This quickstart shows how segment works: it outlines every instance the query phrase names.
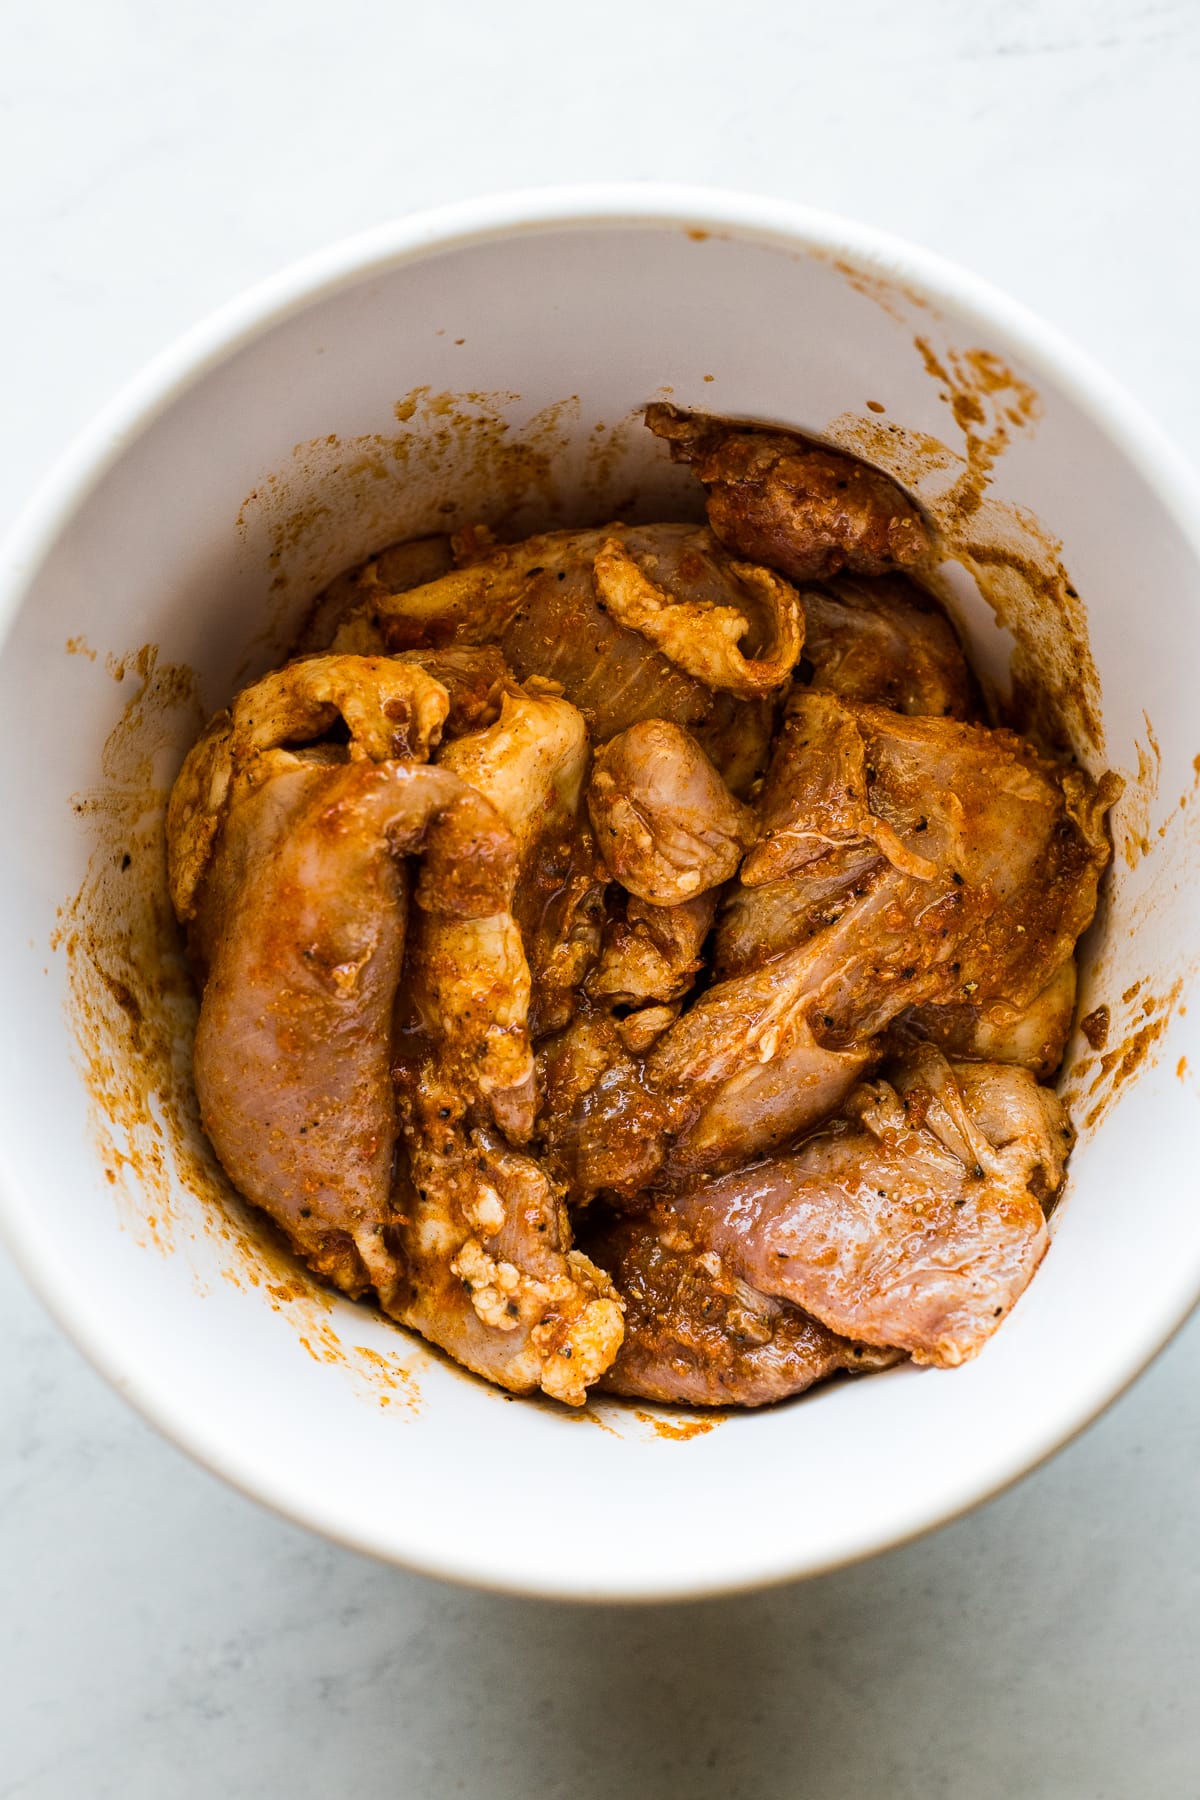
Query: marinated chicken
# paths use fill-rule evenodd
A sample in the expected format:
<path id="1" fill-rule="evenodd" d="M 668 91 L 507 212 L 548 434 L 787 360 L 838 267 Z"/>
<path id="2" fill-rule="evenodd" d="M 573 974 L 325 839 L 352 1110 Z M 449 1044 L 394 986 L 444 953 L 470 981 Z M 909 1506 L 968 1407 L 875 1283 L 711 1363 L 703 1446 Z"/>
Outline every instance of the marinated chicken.
<path id="1" fill-rule="evenodd" d="M 449 771 L 395 756 L 382 722 L 391 706 L 406 750 L 422 747 L 446 710 L 424 672 L 343 658 L 315 659 L 264 678 L 201 738 L 176 782 L 169 817 L 172 892 L 204 980 L 193 1067 L 203 1123 L 234 1185 L 272 1216 L 316 1269 L 353 1294 L 388 1278 L 389 1179 L 396 1134 L 396 1102 L 391 1079 L 391 1020 L 401 970 L 410 897 L 432 916 L 473 920 L 505 907 L 512 893 L 517 859 L 513 836 L 487 800 Z M 328 727 L 326 709 L 337 710 L 351 740 L 346 747 L 282 748 Z M 422 853 L 415 885 L 403 860 L 404 852 Z M 410 720 L 423 711 L 425 737 L 414 737 Z"/>
<path id="2" fill-rule="evenodd" d="M 598 963 L 586 984 L 587 993 L 614 1008 L 643 1009 L 649 1002 L 658 1010 L 685 997 L 704 965 L 701 952 L 717 912 L 717 894 L 712 890 L 673 905 L 659 905 L 616 893 L 610 900 Z"/>
<path id="3" fill-rule="evenodd" d="M 193 1066 L 203 1125 L 235 1187 L 273 1218 L 311 1268 L 502 1387 L 581 1405 L 594 1388 L 676 1404 L 757 1406 L 903 1359 L 949 1368 L 976 1354 L 1018 1299 L 1048 1247 L 1047 1212 L 1063 1181 L 1072 1128 L 1051 1086 L 1074 1019 L 1077 941 L 1092 919 L 1109 849 L 1105 818 L 1120 785 L 1055 760 L 990 719 L 952 623 L 919 581 L 935 549 L 917 505 L 883 472 L 795 433 L 653 407 L 646 424 L 704 485 L 709 524 L 606 525 L 502 543 L 482 527 L 390 546 L 319 595 L 292 660 L 245 689 L 202 733 L 177 778 L 168 813 L 169 883 L 201 993 Z"/>
<path id="4" fill-rule="evenodd" d="M 619 1020 L 602 1009 L 587 1009 L 568 1028 L 541 1047 L 538 1060 L 539 1086 L 543 1103 L 539 1140 L 546 1163 L 560 1177 L 574 1205 L 584 1204 L 600 1193 L 635 1197 L 658 1173 L 669 1113 L 646 1077 L 644 1061 L 638 1052 L 658 1034 L 654 1030 L 630 1041 L 629 1019 Z M 666 1010 L 645 1008 L 629 1017 L 645 1023 L 647 1012 Z M 675 1014 L 672 1008 L 658 1024 L 669 1023 Z"/>
<path id="5" fill-rule="evenodd" d="M 587 802 L 598 846 L 609 873 L 630 895 L 658 906 L 674 906 L 718 886 L 734 875 L 757 834 L 752 812 L 733 798 L 699 744 L 681 727 L 659 720 L 647 720 L 631 726 L 596 752 Z"/>
<path id="6" fill-rule="evenodd" d="M 975 1354 L 1026 1286 L 1048 1244 L 1042 1201 L 1060 1186 L 1070 1135 L 1058 1098 L 1018 1067 L 986 1064 L 949 1065 L 934 1048 L 930 1047 L 849 1095 L 841 1111 L 790 1154 L 688 1191 L 674 1206 L 684 1224 L 695 1219 L 744 1280 L 809 1311 L 827 1327 L 864 1342 L 906 1350 L 915 1361 L 952 1367 Z"/>
<path id="7" fill-rule="evenodd" d="M 538 1389 L 577 1405 L 612 1358 L 622 1334 L 621 1309 L 607 1278 L 571 1246 L 570 1224 L 560 1188 L 534 1159 L 518 1150 L 532 1134 L 535 1110 L 530 1014 L 533 987 L 568 1002 L 595 949 L 587 940 L 546 930 L 544 856 L 579 820 L 587 752 L 586 728 L 576 708 L 533 683 L 505 694 L 499 719 L 485 730 L 458 738 L 442 752 L 442 764 L 490 804 L 512 833 L 518 858 L 512 907 L 481 920 L 426 914 L 413 922 L 405 992 L 399 1001 L 403 1046 L 392 1068 L 398 1084 L 405 1166 L 396 1184 L 394 1237 L 405 1273 L 385 1306 L 472 1370 L 518 1392 Z M 589 883 L 595 862 L 582 835 Z"/>
<path id="8" fill-rule="evenodd" d="M 967 719 L 978 716 L 975 688 L 962 648 L 946 616 L 931 604 L 914 582 L 896 574 L 868 580 L 845 574 L 819 584 L 804 585 L 806 631 L 804 657 L 812 687 L 847 700 L 879 704 L 907 714 Z"/>
<path id="9" fill-rule="evenodd" d="M 393 652 L 427 646 L 495 644 L 518 680 L 534 676 L 555 680 L 586 721 L 593 744 L 602 744 L 642 719 L 656 719 L 684 726 L 698 740 L 736 796 L 743 797 L 765 768 L 773 721 L 770 698 L 793 672 L 803 645 L 803 613 L 798 595 L 786 580 L 731 559 L 710 532 L 683 524 L 550 533 L 513 545 L 495 546 L 487 534 L 469 534 L 460 546 L 460 567 L 439 579 L 386 596 L 372 588 L 340 614 L 330 646 Z"/>
<path id="10" fill-rule="evenodd" d="M 593 1255 L 610 1271 L 626 1305 L 625 1341 L 601 1383 L 606 1390 L 674 1404 L 757 1406 L 801 1393 L 816 1382 L 841 1371 L 860 1373 L 900 1361 L 900 1351 L 876 1348 L 841 1337 L 799 1307 L 750 1285 L 737 1273 L 736 1264 L 714 1249 L 703 1220 L 684 1220 L 666 1203 L 641 1217 L 612 1216 L 588 1241 Z"/>
<path id="11" fill-rule="evenodd" d="M 510 1148 L 502 1137 L 482 1127 L 470 1132 L 440 1119 L 439 1092 L 425 1081 L 418 1102 L 407 1110 L 410 1155 L 393 1192 L 399 1265 L 394 1286 L 380 1296 L 386 1311 L 447 1351 L 463 1366 L 517 1393 L 541 1391 L 568 1404 L 583 1405 L 589 1388 L 611 1363 L 623 1337 L 623 1309 L 607 1275 L 571 1244 L 571 1229 L 561 1190 L 536 1160 Z"/>
<path id="12" fill-rule="evenodd" d="M 594 1253 L 613 1270 L 630 1307 L 626 1341 L 604 1384 L 654 1383 L 657 1398 L 757 1403 L 806 1386 L 835 1369 L 853 1368 L 867 1347 L 909 1353 L 915 1362 L 953 1367 L 976 1353 L 1024 1289 L 1048 1245 L 1043 1202 L 1061 1183 L 1071 1133 L 1059 1101 L 1023 1068 L 985 1063 L 952 1065 L 928 1045 L 879 1079 L 856 1088 L 836 1115 L 789 1154 L 686 1189 L 642 1217 L 623 1219 L 591 1240 Z"/>
<path id="13" fill-rule="evenodd" d="M 827 578 L 847 569 L 861 575 L 876 576 L 917 566 L 930 550 L 929 534 L 916 505 L 890 477 L 858 459 L 789 433 L 689 415 L 666 403 L 647 407 L 648 428 L 668 442 L 673 460 L 691 465 L 706 489 L 708 521 L 716 538 L 735 554 L 767 565 L 797 582 Z"/>
<path id="14" fill-rule="evenodd" d="M 773 1150 L 832 1111 L 882 1052 L 882 1034 L 902 1012 L 927 1006 L 1024 1009 L 1049 985 L 1091 917 L 1108 848 L 1102 827 L 1103 798 L 1081 774 L 1048 762 L 1015 734 L 941 719 L 914 718 L 801 690 L 791 701 L 757 808 L 761 836 L 747 856 L 714 940 L 711 967 L 717 978 L 657 1040 L 633 1078 L 610 1077 L 589 1102 L 593 1131 L 616 1130 L 630 1103 L 626 1086 L 648 1087 L 661 1108 L 658 1140 L 640 1144 L 639 1163 L 668 1179 L 683 1170 L 726 1169 Z"/>

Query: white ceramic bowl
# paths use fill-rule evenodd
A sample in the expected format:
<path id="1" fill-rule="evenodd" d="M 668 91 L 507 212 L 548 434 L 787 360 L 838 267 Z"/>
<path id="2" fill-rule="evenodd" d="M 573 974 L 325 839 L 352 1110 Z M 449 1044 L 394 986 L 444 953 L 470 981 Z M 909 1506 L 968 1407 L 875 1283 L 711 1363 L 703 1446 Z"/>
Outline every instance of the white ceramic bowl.
<path id="1" fill-rule="evenodd" d="M 1185 1011 L 1199 936 L 1191 896 L 1200 621 L 1200 499 L 1181 458 L 1108 379 L 1014 303 L 939 260 L 846 222 L 755 198 L 648 188 L 515 195 L 410 218 L 310 259 L 222 311 L 155 363 L 72 450 L 26 514 L 0 569 L 0 721 L 5 851 L 0 1169 L 4 1226 L 20 1264 L 63 1326 L 112 1382 L 179 1444 L 248 1493 L 343 1542 L 432 1573 L 529 1593 L 619 1599 L 692 1595 L 798 1576 L 882 1549 L 970 1507 L 1062 1444 L 1144 1367 L 1200 1293 L 1200 1216 L 1194 1176 L 1200 1015 Z M 200 716 L 279 651 L 308 597 L 339 567 L 401 535 L 476 516 L 518 525 L 678 506 L 693 492 L 631 415 L 664 390 L 682 404 L 790 423 L 853 445 L 895 468 L 962 540 L 1022 631 L 1068 676 L 1086 661 L 1052 540 L 1083 603 L 1102 699 L 1103 751 L 1073 715 L 1080 754 L 1127 772 L 1108 913 L 1087 957 L 1084 1007 L 1111 1007 L 1107 1067 L 1077 1041 L 1070 1085 L 1082 1131 L 1049 1257 L 1012 1317 L 975 1363 L 951 1373 L 903 1369 L 691 1433 L 683 1415 L 603 1401 L 583 1419 L 546 1403 L 517 1403 L 454 1370 L 365 1309 L 315 1293 L 212 1181 L 186 1100 L 186 1005 L 161 892 L 161 801 Z M 1009 643 L 962 568 L 949 581 L 977 660 L 1002 670 Z M 956 506 L 991 473 L 982 511 Z"/>

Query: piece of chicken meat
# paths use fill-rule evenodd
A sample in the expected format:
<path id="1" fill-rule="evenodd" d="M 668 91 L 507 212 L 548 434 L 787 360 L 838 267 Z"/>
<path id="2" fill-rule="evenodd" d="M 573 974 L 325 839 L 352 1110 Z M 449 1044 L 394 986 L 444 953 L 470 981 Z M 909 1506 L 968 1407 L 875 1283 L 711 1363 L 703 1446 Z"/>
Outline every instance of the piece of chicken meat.
<path id="1" fill-rule="evenodd" d="M 500 716 L 505 694 L 516 690 L 517 684 L 497 646 L 449 646 L 442 649 L 400 653 L 388 660 L 397 665 L 411 665 L 419 667 L 446 691 L 448 710 L 442 728 L 440 740 L 444 743 L 494 724 Z"/>
<path id="2" fill-rule="evenodd" d="M 915 1038 L 936 1044 L 947 1056 L 1017 1064 L 1031 1071 L 1040 1081 L 1051 1079 L 1061 1064 L 1074 1020 L 1078 972 L 1074 955 L 1061 964 L 1044 987 L 1026 1005 L 1016 1006 L 998 1000 L 976 1006 L 965 1002 L 915 1007 L 899 1014 L 891 1034 L 896 1044 L 907 1045 Z"/>
<path id="3" fill-rule="evenodd" d="M 833 1331 L 860 1342 L 906 1350 L 916 1362 L 950 1368 L 974 1356 L 1023 1292 L 1049 1243 L 1043 1208 L 1061 1184 L 1072 1132 L 1058 1097 L 1021 1068 L 983 1063 L 949 1063 L 929 1045 L 889 1069 L 889 1077 L 857 1087 L 840 1113 L 803 1142 L 796 1152 L 679 1192 L 669 1210 L 685 1235 L 699 1230 L 731 1271 L 757 1291 L 803 1308 Z"/>
<path id="4" fill-rule="evenodd" d="M 507 903 L 516 869 L 512 836 L 487 803 L 447 770 L 393 761 L 328 764 L 274 749 L 234 786 L 201 903 L 206 969 L 194 1050 L 194 1074 L 202 1121 L 222 1165 L 239 1191 L 274 1218 L 309 1264 L 352 1295 L 389 1282 L 394 1272 L 389 1193 L 397 1125 L 390 1070 L 391 1019 L 403 953 L 406 912 L 404 853 L 424 852 L 417 905 L 457 917 L 487 916 Z"/>
<path id="5" fill-rule="evenodd" d="M 835 694 L 846 700 L 883 705 L 908 714 L 968 719 L 979 715 L 978 697 L 960 642 L 946 615 L 916 583 L 900 574 L 867 579 L 846 573 L 821 584 L 806 584 L 802 594 L 806 624 L 802 675 L 814 689 Z"/>
<path id="6" fill-rule="evenodd" d="M 659 718 L 685 727 L 699 740 L 732 791 L 742 798 L 765 767 L 773 717 L 770 699 L 787 681 L 803 647 L 803 615 L 794 588 L 769 571 L 733 561 L 706 529 L 665 524 L 550 533 L 507 546 L 463 544 L 463 567 L 426 585 L 388 596 L 375 593 L 345 615 L 333 642 L 386 651 L 468 644 L 497 644 L 518 679 L 539 676 L 554 680 L 583 714 L 594 742 L 604 742 L 642 719 Z"/>
<path id="7" fill-rule="evenodd" d="M 441 748 L 438 761 L 490 802 L 515 836 L 519 869 L 511 909 L 474 921 L 427 918 L 415 922 L 408 955 L 407 1006 L 419 1030 L 401 1032 L 402 1045 L 436 1042 L 440 1076 L 469 1104 L 484 1100 L 486 1115 L 519 1144 L 530 1138 L 534 1113 L 532 1035 L 570 1019 L 576 991 L 597 956 L 603 883 L 581 813 L 588 752 L 586 729 L 577 708 L 534 682 L 528 692 L 510 680 L 497 719 L 483 730 L 462 735 Z"/>
<path id="8" fill-rule="evenodd" d="M 440 738 L 451 705 L 446 689 L 420 667 L 401 664 L 387 657 L 346 655 L 306 656 L 268 674 L 239 693 L 231 709 L 216 714 L 189 752 L 172 788 L 167 813 L 168 885 L 176 915 L 189 930 L 189 950 L 202 969 L 205 958 L 206 910 L 199 904 L 232 796 L 256 782 L 255 766 L 267 753 L 287 747 L 314 746 L 308 758 L 330 762 L 402 759 L 423 762 Z M 347 741 L 340 745 L 327 741 L 336 726 Z"/>
<path id="9" fill-rule="evenodd" d="M 589 834 L 580 817 L 588 752 L 586 728 L 576 708 L 538 682 L 504 692 L 499 719 L 482 731 L 458 737 L 440 752 L 442 762 L 490 803 L 512 832 L 519 856 L 512 909 L 477 921 L 422 917 L 411 932 L 394 1065 L 404 1142 L 394 1198 L 402 1274 L 384 1301 L 389 1311 L 473 1370 L 514 1391 L 542 1391 L 578 1405 L 621 1342 L 621 1307 L 606 1276 L 574 1249 L 561 1186 L 521 1149 L 532 1132 L 536 1094 L 531 1049 L 532 994 L 539 993 L 543 1014 L 569 1016 L 600 937 L 585 909 L 570 918 L 572 883 L 560 880 L 558 860 L 581 847 L 578 880 L 600 895 Z"/>
<path id="10" fill-rule="evenodd" d="M 717 894 L 713 890 L 671 906 L 659 906 L 631 896 L 610 901 L 597 965 L 585 983 L 588 995 L 611 1008 L 620 1007 L 633 1013 L 650 1005 L 657 1009 L 678 1003 L 690 991 L 703 964 L 701 951 L 716 914 Z"/>
<path id="11" fill-rule="evenodd" d="M 598 751 L 587 799 L 593 825 L 608 870 L 630 896 L 624 907 L 615 902 L 596 971 L 586 984 L 590 1004 L 570 1026 L 544 1046 L 539 1061 L 543 1105 L 542 1150 L 578 1205 L 600 1190 L 633 1194 L 657 1169 L 667 1115 L 643 1079 L 640 1058 L 674 1021 L 680 1000 L 700 967 L 699 949 L 715 911 L 715 888 L 732 875 L 755 832 L 751 810 L 735 801 L 699 745 L 682 727 L 654 719 L 630 727 Z"/>
<path id="12" fill-rule="evenodd" d="M 514 1393 L 544 1392 L 569 1405 L 584 1405 L 588 1389 L 612 1362 L 623 1337 L 623 1307 L 607 1274 L 574 1247 L 562 1190 L 533 1157 L 509 1147 L 502 1136 L 485 1126 L 466 1129 L 456 1115 L 456 1096 L 429 1071 L 416 1091 L 400 1092 L 409 1155 L 401 1160 L 393 1195 L 394 1235 L 404 1250 L 384 1303 L 390 1314 L 448 1352 L 457 1362 Z"/>
<path id="13" fill-rule="evenodd" d="M 735 800 L 699 744 L 683 727 L 658 719 L 635 723 L 596 753 L 587 801 L 597 844 L 609 872 L 631 895 L 660 907 L 677 905 L 722 884 L 735 873 L 743 855 L 756 836 L 752 811 Z"/>
<path id="14" fill-rule="evenodd" d="M 669 1205 L 659 1205 L 643 1216 L 609 1217 L 586 1231 L 588 1253 L 611 1274 L 625 1302 L 625 1339 L 600 1385 L 611 1392 L 673 1404 L 758 1406 L 795 1395 L 838 1371 L 863 1372 L 891 1365 L 901 1353 L 857 1343 L 839 1336 L 797 1306 L 761 1292 L 747 1283 L 712 1245 L 701 1219 L 682 1220 Z"/>
<path id="15" fill-rule="evenodd" d="M 878 575 L 919 565 L 930 550 L 929 535 L 916 505 L 888 475 L 856 458 L 798 435 L 685 412 L 660 402 L 646 408 L 646 425 L 669 444 L 672 460 L 690 464 L 707 490 L 707 517 L 715 536 L 735 554 L 763 564 L 798 582 L 827 578 L 847 569 L 863 575 Z"/>
<path id="16" fill-rule="evenodd" d="M 763 835 L 742 864 L 741 884 L 712 942 L 715 980 L 653 1044 L 639 1077 L 661 1101 L 667 1115 L 658 1150 L 665 1179 L 689 1170 L 727 1168 L 780 1147 L 838 1106 L 880 1053 L 879 1033 L 910 1007 L 967 1003 L 976 1008 L 1027 1008 L 1068 960 L 1095 910 L 1097 883 L 1110 854 L 1103 819 L 1112 789 L 1045 760 L 1014 734 L 942 719 L 910 718 L 884 708 L 848 705 L 828 695 L 797 689 L 759 802 Z M 619 1093 L 610 1090 L 604 1103 L 617 1115 Z"/>
<path id="17" fill-rule="evenodd" d="M 373 1287 L 385 1310 L 447 1348 L 468 1366 L 522 1392 L 537 1387 L 577 1405 L 621 1342 L 621 1310 L 607 1277 L 573 1249 L 562 1196 L 532 1160 L 510 1149 L 484 1119 L 464 1120 L 467 1107 L 491 1113 L 517 1135 L 532 1122 L 532 1063 L 525 1026 L 530 976 L 513 910 L 517 877 L 536 864 L 542 835 L 564 810 L 579 815 L 587 750 L 582 720 L 565 701 L 508 685 L 493 725 L 448 744 L 443 767 L 389 757 L 395 730 L 412 739 L 422 718 L 427 750 L 454 709 L 448 692 L 417 664 L 347 656 L 302 660 L 247 690 L 195 747 L 173 795 L 172 888 L 190 929 L 204 983 L 193 1065 L 203 1121 L 223 1165 L 240 1191 L 271 1215 L 314 1269 L 355 1297 Z M 427 1044 L 422 1084 L 394 1086 L 411 1050 L 413 1004 Z M 424 853 L 411 916 L 403 852 Z M 398 1008 L 407 923 L 412 953 Z M 316 733 L 326 738 L 307 749 L 282 749 Z M 339 718 L 349 743 L 328 734 Z"/>
<path id="18" fill-rule="evenodd" d="M 599 1007 L 583 1009 L 566 1029 L 539 1047 L 538 1070 L 542 1107 L 538 1130 L 539 1152 L 576 1206 L 587 1204 L 598 1192 L 633 1197 L 654 1177 L 662 1160 L 664 1135 L 670 1114 L 645 1077 L 640 1053 L 647 1039 L 629 1033 L 627 1020 L 619 1020 Z M 631 1016 L 645 1027 L 650 1008 Z M 673 1011 L 658 1026 L 669 1025 Z"/>
<path id="19" fill-rule="evenodd" d="M 434 581 L 454 568 L 454 556 L 450 536 L 440 534 L 398 542 L 334 578 L 312 603 L 296 648 L 303 653 L 328 651 L 337 638 L 339 649 L 348 652 L 378 652 L 382 645 L 376 622 L 372 620 L 371 603 L 375 597 L 397 593 Z"/>
<path id="20" fill-rule="evenodd" d="M 829 931 L 860 914 L 875 923 L 870 953 L 846 979 L 833 1010 L 854 1013 L 854 1030 L 879 1031 L 904 1005 L 1001 1002 L 1020 1009 L 1034 1000 L 1066 959 L 1094 914 L 1098 881 L 1110 854 L 1104 819 L 1115 792 L 1111 777 L 1095 783 L 1083 772 L 1048 761 L 1012 732 L 858 706 L 810 692 L 793 694 L 759 803 L 761 836 L 741 869 L 739 937 L 743 956 L 753 944 L 753 895 L 793 876 L 820 884 Z M 842 896 L 825 882 L 825 874 L 847 877 Z M 872 871 L 860 864 L 870 845 L 877 854 Z M 723 937 L 717 934 L 717 968 L 725 967 Z"/>
<path id="21" fill-rule="evenodd" d="M 766 1004 L 770 1054 L 736 1078 L 753 1095 L 794 1035 L 811 1034 L 826 1051 L 862 1049 L 907 1008 L 966 1005 L 1011 1026 L 1052 984 L 1060 1021 L 1066 977 L 1057 977 L 1094 914 L 1098 882 L 1110 855 L 1104 820 L 1113 787 L 1046 761 L 1014 734 L 943 720 L 908 718 L 882 708 L 856 707 L 813 692 L 794 695 L 759 804 L 763 835 L 742 866 L 741 883 L 715 933 L 713 961 L 719 980 L 654 1050 L 657 1058 L 682 1048 L 681 1077 L 704 1055 L 705 1011 L 717 1020 Z M 734 1120 L 724 1094 L 693 1133 L 694 1147 L 715 1148 Z M 996 1047 L 986 1034 L 973 1043 L 974 1054 Z M 784 1127 L 795 1130 L 795 1111 L 784 1111 Z"/>

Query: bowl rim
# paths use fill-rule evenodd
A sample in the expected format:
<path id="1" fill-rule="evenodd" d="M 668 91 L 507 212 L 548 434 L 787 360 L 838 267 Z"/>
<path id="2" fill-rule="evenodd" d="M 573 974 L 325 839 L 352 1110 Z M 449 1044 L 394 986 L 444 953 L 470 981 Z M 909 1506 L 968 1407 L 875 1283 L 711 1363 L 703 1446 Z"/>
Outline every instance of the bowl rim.
<path id="1" fill-rule="evenodd" d="M 25 504 L 0 547 L 0 655 L 27 592 L 56 539 L 126 447 L 211 370 L 295 314 L 343 289 L 411 263 L 485 243 L 566 229 L 683 228 L 798 253 L 839 257 L 871 276 L 920 293 L 986 333 L 989 341 L 1059 387 L 1152 487 L 1200 562 L 1200 478 L 1182 452 L 1125 388 L 1061 333 L 1003 291 L 939 255 L 863 223 L 808 206 L 733 190 L 661 183 L 598 183 L 498 192 L 406 215 L 311 252 L 229 300 L 156 354 L 74 439 Z M 68 1312 L 58 1295 L 52 1261 L 23 1227 L 22 1210 L 0 1146 L 0 1238 L 47 1311 L 95 1368 L 158 1430 L 205 1468 L 289 1520 L 397 1566 L 499 1592 L 572 1600 L 657 1602 L 749 1591 L 830 1571 L 894 1548 L 948 1523 L 1021 1479 L 1074 1439 L 1133 1384 L 1200 1303 L 1200 1262 L 1183 1300 L 1150 1320 L 1123 1370 L 1079 1386 L 1038 1441 L 1023 1440 L 997 1461 L 985 1478 L 939 1490 L 917 1517 L 882 1522 L 834 1555 L 805 1556 L 801 1547 L 776 1546 L 750 1575 L 697 1569 L 688 1580 L 588 1580 L 535 1585 L 464 1549 L 435 1559 L 354 1527 L 283 1483 L 271 1484 L 207 1422 L 180 1416 L 125 1358 L 118 1334 Z"/>

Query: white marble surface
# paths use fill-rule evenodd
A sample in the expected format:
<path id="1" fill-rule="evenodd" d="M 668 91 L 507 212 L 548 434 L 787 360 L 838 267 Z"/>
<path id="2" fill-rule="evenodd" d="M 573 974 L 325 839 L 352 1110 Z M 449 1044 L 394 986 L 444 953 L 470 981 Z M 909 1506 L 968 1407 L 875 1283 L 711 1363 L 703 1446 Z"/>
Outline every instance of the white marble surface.
<path id="1" fill-rule="evenodd" d="M 458 1592 L 370 1564 L 277 1522 L 184 1461 L 107 1392 L 0 1260 L 0 1796 L 36 1800 L 162 1800 L 371 1792 L 428 1800 L 707 1796 L 1000 1800 L 1000 1796 L 1188 1800 L 1200 1795 L 1199 1320 L 1098 1427 L 1020 1488 L 937 1536 L 861 1568 L 760 1597 L 628 1613 L 540 1605 Z M 403 210 L 476 191 L 549 180 L 668 177 L 750 187 L 843 210 L 925 241 L 1003 283 L 1094 351 L 1200 456 L 1200 338 L 1194 324 L 1200 240 L 1195 228 L 1200 14 L 1192 0 L 845 0 L 837 7 L 800 0 L 610 0 L 606 6 L 448 0 L 439 8 L 361 0 L 51 0 L 5 13 L 0 76 L 0 205 L 7 256 L 0 308 L 7 351 L 0 526 L 76 427 L 157 347 L 215 303 L 308 248 Z"/>

